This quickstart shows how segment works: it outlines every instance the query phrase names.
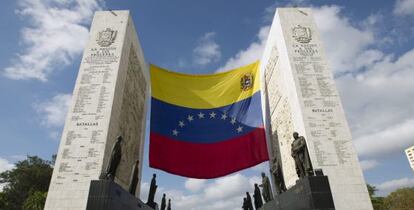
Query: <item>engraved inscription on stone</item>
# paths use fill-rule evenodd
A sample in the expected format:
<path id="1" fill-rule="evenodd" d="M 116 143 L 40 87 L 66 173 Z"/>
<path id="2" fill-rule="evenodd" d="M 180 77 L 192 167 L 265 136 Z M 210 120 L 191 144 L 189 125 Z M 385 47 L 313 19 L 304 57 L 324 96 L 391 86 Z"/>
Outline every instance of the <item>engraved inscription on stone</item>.
<path id="1" fill-rule="evenodd" d="M 349 161 L 350 155 L 345 152 L 339 139 L 335 142 L 329 140 L 336 139 L 337 135 L 335 131 L 343 126 L 335 115 L 340 105 L 335 101 L 340 101 L 328 68 L 318 49 L 322 47 L 317 43 L 313 43 L 312 39 L 307 42 L 300 41 L 297 37 L 299 36 L 306 40 L 310 33 L 310 26 L 302 25 L 293 27 L 292 31 L 298 31 L 291 36 L 298 42 L 287 46 L 290 46 L 292 54 L 291 58 L 293 69 L 296 75 L 297 83 L 299 87 L 298 92 L 300 95 L 300 101 L 307 114 L 304 119 L 312 137 L 314 143 L 313 145 L 317 161 L 319 166 L 323 166 L 343 164 Z"/>
<path id="2" fill-rule="evenodd" d="M 122 134 L 127 141 L 123 151 L 126 156 L 121 161 L 115 181 L 126 189 L 132 164 L 143 156 L 139 153 L 143 136 L 145 131 L 143 124 L 145 113 L 144 107 L 147 91 L 147 84 L 140 66 L 144 63 L 134 27 L 128 11 L 116 11 L 116 16 L 107 11 L 99 11 L 95 13 L 90 33 L 90 38 L 85 48 L 74 90 L 72 102 L 65 125 L 47 198 L 45 206 L 45 210 L 58 210 L 69 209 L 78 210 L 85 209 L 89 188 L 90 181 L 99 178 L 106 165 L 104 165 L 116 135 Z"/>
<path id="3" fill-rule="evenodd" d="M 70 124 L 65 125 L 68 127 L 61 150 L 60 160 L 69 160 L 60 163 L 57 177 L 60 177 L 58 183 L 69 182 L 79 182 L 89 177 L 93 174 L 96 174 L 96 170 L 100 161 L 102 149 L 105 141 L 104 132 L 100 125 L 106 124 L 109 116 L 105 116 L 111 108 L 109 103 L 111 95 L 108 91 L 113 88 L 115 82 L 114 77 L 114 66 L 119 62 L 120 56 L 116 53 L 118 49 L 116 45 L 111 42 L 110 47 L 92 47 L 86 50 L 82 63 L 83 67 L 80 71 L 78 77 L 78 82 L 74 92 L 74 102 L 70 114 Z M 72 179 L 64 179 L 64 177 L 72 177 Z"/>
<path id="4" fill-rule="evenodd" d="M 266 65 L 262 67 L 265 72 L 266 91 L 267 95 L 270 115 L 266 117 L 271 119 L 271 135 L 269 147 L 271 158 L 276 157 L 278 151 L 280 155 L 285 182 L 288 188 L 292 187 L 296 182 L 298 178 L 296 174 L 295 165 L 291 153 L 292 134 L 295 130 L 305 137 L 313 167 L 322 169 L 325 175 L 329 177 L 335 208 L 340 210 L 351 209 L 370 210 L 372 208 L 355 151 L 352 145 L 351 136 L 329 66 L 328 67 L 318 33 L 309 9 L 303 8 L 286 8 L 277 10 L 275 20 L 272 25 L 263 58 Z M 276 50 L 277 57 L 272 56 Z"/>

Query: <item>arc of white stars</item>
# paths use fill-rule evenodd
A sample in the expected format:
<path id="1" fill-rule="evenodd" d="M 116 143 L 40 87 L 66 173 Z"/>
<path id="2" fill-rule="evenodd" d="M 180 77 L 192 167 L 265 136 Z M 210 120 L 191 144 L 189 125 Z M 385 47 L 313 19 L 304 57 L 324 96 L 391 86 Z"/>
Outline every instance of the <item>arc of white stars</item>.
<path id="1" fill-rule="evenodd" d="M 191 122 L 191 121 L 195 120 L 194 119 L 192 115 L 188 115 L 187 120 Z"/>
<path id="2" fill-rule="evenodd" d="M 230 123 L 234 125 L 236 122 L 236 118 L 232 118 L 230 122 Z"/>
<path id="3" fill-rule="evenodd" d="M 184 121 L 179 121 L 179 125 L 181 128 L 185 126 L 185 125 Z"/>
<path id="4" fill-rule="evenodd" d="M 210 114 L 210 118 L 215 118 L 216 114 L 215 112 L 211 112 Z"/>
<path id="5" fill-rule="evenodd" d="M 222 120 L 226 120 L 228 117 L 226 113 L 225 113 L 223 114 L 222 114 L 221 118 Z"/>
<path id="6" fill-rule="evenodd" d="M 179 131 L 176 129 L 175 128 L 172 132 L 174 136 L 178 136 Z"/>
<path id="7" fill-rule="evenodd" d="M 238 133 L 239 133 L 243 131 L 243 127 L 241 126 L 240 126 L 236 129 Z"/>

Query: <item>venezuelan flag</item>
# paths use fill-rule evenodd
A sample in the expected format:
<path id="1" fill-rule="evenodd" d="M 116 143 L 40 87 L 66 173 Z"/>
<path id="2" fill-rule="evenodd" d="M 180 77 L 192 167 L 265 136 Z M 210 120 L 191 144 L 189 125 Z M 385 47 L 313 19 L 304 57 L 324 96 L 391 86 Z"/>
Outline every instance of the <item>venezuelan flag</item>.
<path id="1" fill-rule="evenodd" d="M 149 151 L 150 167 L 157 168 L 178 175 L 195 178 L 213 178 L 223 176 L 255 165 L 268 160 L 267 150 L 262 116 L 260 86 L 259 61 L 246 66 L 226 72 L 208 75 L 191 75 L 172 72 L 153 65 L 150 66 L 152 95 L 151 104 L 150 153 Z"/>

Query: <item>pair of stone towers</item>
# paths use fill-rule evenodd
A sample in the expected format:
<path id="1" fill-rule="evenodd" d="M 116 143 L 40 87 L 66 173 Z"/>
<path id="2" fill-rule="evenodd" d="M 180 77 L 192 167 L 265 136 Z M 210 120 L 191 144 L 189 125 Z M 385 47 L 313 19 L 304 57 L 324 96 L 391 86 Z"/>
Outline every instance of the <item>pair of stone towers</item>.
<path id="1" fill-rule="evenodd" d="M 68 209 L 86 209 L 91 180 L 99 179 L 109 160 L 112 146 L 118 134 L 123 136 L 122 156 L 114 182 L 127 190 L 132 168 L 136 160 L 140 160 L 139 175 L 142 171 L 142 160 L 146 126 L 146 115 L 149 96 L 149 68 L 146 62 L 131 18 L 128 11 L 102 11 L 95 14 L 91 28 L 89 40 L 85 48 L 70 107 L 64 128 L 45 208 L 49 210 Z M 328 176 L 336 209 L 372 209 L 367 190 L 352 139 L 331 70 L 327 63 L 325 54 L 310 8 L 284 8 L 277 10 L 261 61 L 264 118 L 266 127 L 269 156 L 280 160 L 287 188 L 293 186 L 298 178 L 293 160 L 290 155 L 293 131 L 297 131 L 305 137 L 313 168 L 321 169 Z M 138 183 L 136 196 L 139 196 L 140 182 Z"/>

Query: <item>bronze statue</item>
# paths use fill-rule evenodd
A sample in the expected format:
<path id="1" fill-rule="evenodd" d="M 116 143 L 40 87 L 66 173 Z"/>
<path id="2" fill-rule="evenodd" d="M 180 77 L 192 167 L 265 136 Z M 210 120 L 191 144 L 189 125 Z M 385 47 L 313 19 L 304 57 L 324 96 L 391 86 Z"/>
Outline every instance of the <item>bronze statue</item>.
<path id="1" fill-rule="evenodd" d="M 136 160 L 136 161 L 133 166 L 129 184 L 129 192 L 133 195 L 135 196 L 136 190 L 137 185 L 139 180 L 138 176 L 139 164 L 139 160 Z"/>
<path id="2" fill-rule="evenodd" d="M 168 199 L 168 201 L 167 210 L 171 210 L 171 199 Z"/>
<path id="3" fill-rule="evenodd" d="M 244 196 L 243 201 L 242 209 L 245 210 L 249 210 L 247 203 L 247 200 Z"/>
<path id="4" fill-rule="evenodd" d="M 248 193 L 250 192 L 246 192 L 246 200 L 247 208 L 250 210 L 254 210 L 253 207 L 253 206 L 250 194 Z"/>
<path id="5" fill-rule="evenodd" d="M 161 209 L 159 210 L 165 210 L 166 208 L 166 194 L 164 193 L 162 198 L 161 205 Z"/>
<path id="6" fill-rule="evenodd" d="M 302 178 L 306 176 L 311 176 L 313 175 L 313 171 L 312 166 L 306 144 L 306 141 L 304 137 L 299 135 L 297 132 L 293 132 L 294 141 L 292 142 L 291 149 L 291 154 L 295 161 L 296 171 L 299 178 Z"/>
<path id="7" fill-rule="evenodd" d="M 261 173 L 262 179 L 262 184 L 258 186 L 262 187 L 262 192 L 263 198 L 265 202 L 266 203 L 272 200 L 273 200 L 273 196 L 271 186 L 269 179 L 265 174 L 264 172 Z"/>
<path id="8" fill-rule="evenodd" d="M 270 171 L 273 176 L 274 177 L 276 190 L 278 194 L 282 194 L 281 193 L 286 191 L 286 188 L 283 175 L 281 168 L 281 166 L 277 158 L 273 158 L 273 163 L 271 166 L 271 167 Z"/>
<path id="9" fill-rule="evenodd" d="M 147 203 L 147 205 L 149 205 L 151 207 L 155 208 L 155 204 L 154 199 L 157 187 L 156 182 L 156 174 L 153 174 L 153 177 L 151 181 L 149 192 Z"/>
<path id="10" fill-rule="evenodd" d="M 255 208 L 258 209 L 262 207 L 263 206 L 263 202 L 260 190 L 257 183 L 255 183 L 254 186 L 254 193 L 253 195 Z"/>
<path id="11" fill-rule="evenodd" d="M 123 139 L 122 136 L 118 136 L 117 139 L 112 148 L 111 156 L 106 170 L 105 177 L 110 180 L 113 181 L 115 177 L 116 173 L 116 171 L 120 162 L 122 156 L 121 143 Z"/>

